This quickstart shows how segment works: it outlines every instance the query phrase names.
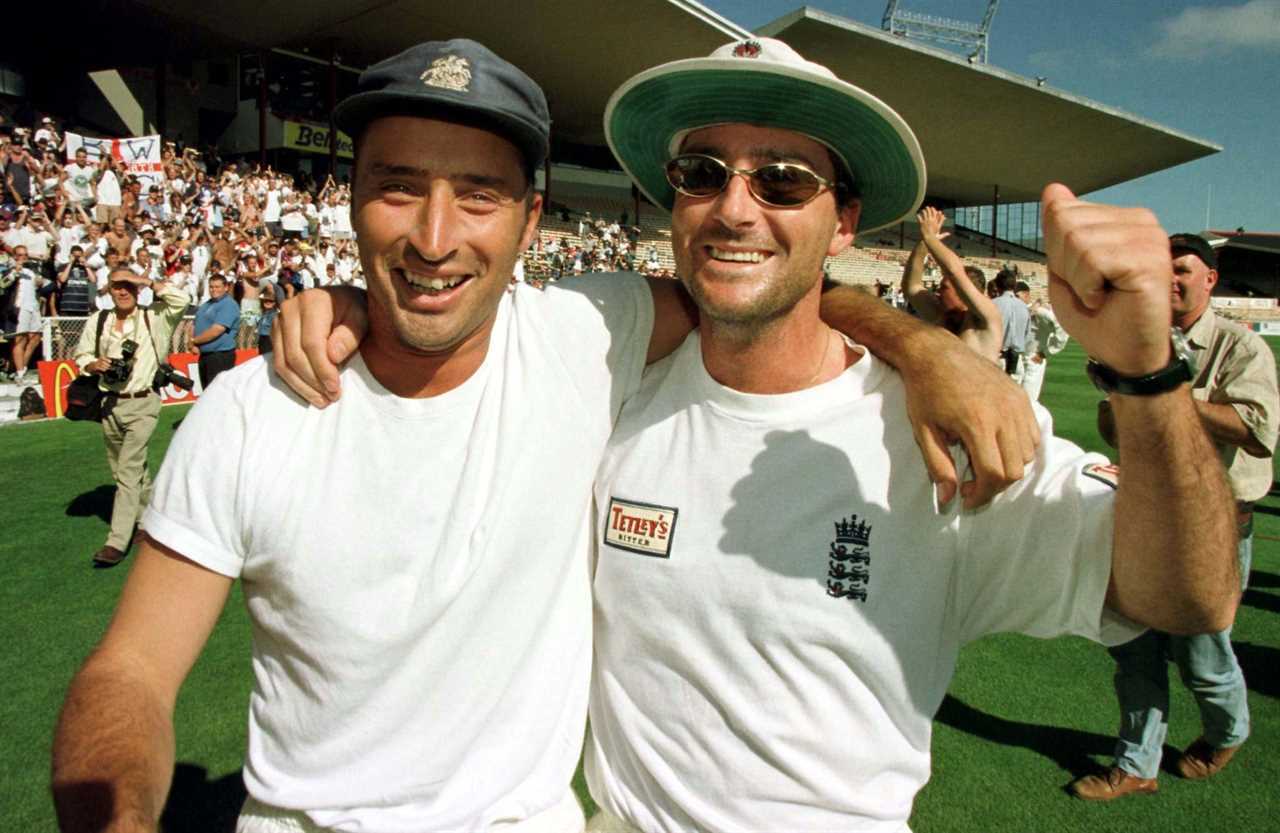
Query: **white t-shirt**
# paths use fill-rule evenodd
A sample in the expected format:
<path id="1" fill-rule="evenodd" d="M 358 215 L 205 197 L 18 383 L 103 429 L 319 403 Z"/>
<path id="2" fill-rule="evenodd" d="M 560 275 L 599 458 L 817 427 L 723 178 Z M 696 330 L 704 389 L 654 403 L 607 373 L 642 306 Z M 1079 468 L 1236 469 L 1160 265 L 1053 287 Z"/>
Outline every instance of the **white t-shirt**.
<path id="1" fill-rule="evenodd" d="M 947 690 L 961 645 L 985 634 L 1013 630 L 1043 637 L 1067 633 L 1122 642 L 1141 631 L 1102 612 L 1110 571 L 1113 493 L 1110 487 L 1081 474 L 1083 465 L 1107 462 L 1051 435 L 1048 413 L 1037 409 L 1045 439 L 1031 473 L 982 510 L 963 514 L 956 505 L 940 514 L 906 414 L 903 385 L 897 373 L 867 354 L 833 381 L 788 395 L 748 395 L 720 386 L 705 372 L 696 331 L 674 355 L 650 368 L 641 389 L 624 407 L 596 480 L 597 558 L 594 577 L 596 641 L 586 773 L 595 802 L 646 831 L 730 830 L 771 831 L 905 831 L 914 796 L 930 776 L 931 721 Z"/>
<path id="2" fill-rule="evenodd" d="M 18 229 L 16 236 L 18 241 L 17 245 L 26 246 L 29 258 L 36 260 L 47 260 L 55 240 L 54 234 L 42 228 L 37 229 L 28 225 Z"/>
<path id="3" fill-rule="evenodd" d="M 300 203 L 290 202 L 283 207 L 280 217 L 281 226 L 283 230 L 292 231 L 304 231 L 307 227 L 307 220 Z"/>
<path id="4" fill-rule="evenodd" d="M 353 280 L 355 269 L 358 264 L 358 259 L 349 255 L 345 255 L 337 258 L 335 265 L 335 271 L 338 282 L 345 284 L 350 284 Z"/>
<path id="5" fill-rule="evenodd" d="M 45 284 L 46 280 L 30 269 L 23 267 L 18 272 L 15 305 L 20 312 L 33 312 L 39 309 L 37 290 Z"/>
<path id="6" fill-rule="evenodd" d="M 334 228 L 335 216 L 335 207 L 328 204 L 323 204 L 318 211 L 318 236 L 322 238 L 328 238 L 332 236 Z"/>
<path id="7" fill-rule="evenodd" d="M 114 309 L 114 301 L 109 291 L 103 292 L 102 289 L 107 288 L 111 269 L 104 265 L 97 270 L 95 275 L 94 300 L 94 307 L 98 310 L 110 310 Z"/>
<path id="8" fill-rule="evenodd" d="M 67 174 L 67 178 L 63 186 L 66 192 L 73 200 L 86 201 L 93 199 L 93 177 L 96 171 L 96 166 L 89 164 L 81 166 L 74 162 L 66 165 L 64 169 Z"/>
<path id="9" fill-rule="evenodd" d="M 74 245 L 80 245 L 84 239 L 84 226 L 78 224 L 68 227 L 58 226 L 58 250 L 55 256 L 55 264 L 64 265 L 69 262 L 71 249 Z"/>
<path id="10" fill-rule="evenodd" d="M 333 233 L 343 235 L 350 235 L 353 231 L 350 215 L 350 203 L 340 203 L 333 207 Z"/>
<path id="11" fill-rule="evenodd" d="M 154 280 L 159 280 L 160 272 L 157 262 L 153 259 L 145 269 L 140 263 L 135 262 L 130 264 L 128 268 L 136 274 Z M 150 307 L 154 301 L 154 292 L 150 286 L 144 286 L 139 289 L 137 300 L 137 304 L 142 307 Z"/>
<path id="12" fill-rule="evenodd" d="M 192 258 L 191 270 L 193 278 L 199 283 L 202 283 L 207 274 L 211 261 L 211 251 L 208 245 L 204 243 L 199 243 L 191 248 L 190 251 Z"/>
<path id="13" fill-rule="evenodd" d="M 144 523 L 150 536 L 212 570 L 241 578 L 254 632 L 254 672 L 245 778 L 250 794 L 268 805 L 301 810 L 326 829 L 396 833 L 483 829 L 536 816 L 564 800 L 581 750 L 591 658 L 588 563 L 591 479 L 621 403 L 638 385 L 654 317 L 648 286 L 633 276 L 607 276 L 561 291 L 503 293 L 486 360 L 469 381 L 439 397 L 399 399 L 376 382 L 358 356 L 342 372 L 343 398 L 325 410 L 314 410 L 288 392 L 260 359 L 228 371 L 196 403 L 168 452 Z"/>
<path id="14" fill-rule="evenodd" d="M 97 183 L 97 204 L 110 207 L 119 207 L 122 203 L 122 196 L 119 181 L 114 171 L 108 170 L 103 172 Z"/>
<path id="15" fill-rule="evenodd" d="M 266 201 L 261 216 L 262 222 L 279 222 L 281 215 L 281 204 L 280 200 L 281 194 L 280 190 L 274 188 L 266 192 Z"/>

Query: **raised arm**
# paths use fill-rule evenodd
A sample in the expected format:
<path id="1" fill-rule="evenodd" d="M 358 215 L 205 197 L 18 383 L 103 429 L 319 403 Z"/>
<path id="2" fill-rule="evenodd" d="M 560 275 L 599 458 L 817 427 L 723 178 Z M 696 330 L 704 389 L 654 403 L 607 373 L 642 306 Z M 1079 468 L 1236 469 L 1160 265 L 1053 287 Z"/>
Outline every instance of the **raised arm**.
<path id="1" fill-rule="evenodd" d="M 942 212 L 932 207 L 925 207 L 918 216 L 921 224 L 922 241 L 945 275 L 949 278 L 957 293 L 975 319 L 983 329 L 994 331 L 997 343 L 1000 337 L 1001 316 L 991 299 L 974 285 L 967 273 L 962 259 L 942 241 L 948 236 L 941 231 L 946 219 Z"/>
<path id="2" fill-rule="evenodd" d="M 109 830 L 113 833 L 155 832 L 171 782 L 175 755 L 172 717 L 178 690 L 203 647 L 225 603 L 232 581 L 198 566 L 174 552 L 149 541 L 142 545 L 106 634 L 73 679 L 58 722 L 53 745 L 52 790 L 60 828 L 65 833 Z"/>
<path id="3" fill-rule="evenodd" d="M 1173 390 L 1151 396 L 1110 395 L 1122 473 L 1116 497 L 1111 577 L 1107 606 L 1130 619 L 1170 633 L 1214 632 L 1230 626 L 1239 594 L 1233 503 L 1219 459 L 1198 415 L 1187 384 Z M 1167 236 L 1150 211 L 1097 205 L 1077 200 L 1065 186 L 1052 184 L 1043 193 L 1045 240 L 1053 307 L 1066 330 L 1081 343 L 1086 352 L 1124 377 L 1144 376 L 1165 367 L 1172 357 L 1170 291 L 1172 268 Z"/>
<path id="4" fill-rule="evenodd" d="M 942 313 L 940 304 L 936 296 L 925 287 L 923 279 L 925 262 L 928 251 L 923 238 L 913 248 L 905 265 L 901 285 L 903 295 L 922 320 L 935 325 L 942 325 Z"/>

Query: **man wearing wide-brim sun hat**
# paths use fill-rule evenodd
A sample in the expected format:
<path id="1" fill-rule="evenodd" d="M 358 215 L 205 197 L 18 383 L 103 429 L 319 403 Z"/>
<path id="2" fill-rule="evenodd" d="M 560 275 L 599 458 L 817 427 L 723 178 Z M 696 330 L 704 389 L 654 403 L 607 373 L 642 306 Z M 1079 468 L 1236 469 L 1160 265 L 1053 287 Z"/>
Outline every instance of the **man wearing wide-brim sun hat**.
<path id="1" fill-rule="evenodd" d="M 872 94 L 835 76 L 829 68 L 804 59 L 785 43 L 768 37 L 728 43 L 705 58 L 687 59 L 664 64 L 641 73 L 624 83 L 612 96 L 605 111 L 605 135 L 616 157 L 644 194 L 656 204 L 671 210 L 676 192 L 665 174 L 665 167 L 691 130 L 712 124 L 741 122 L 796 131 L 819 141 L 833 153 L 844 187 L 861 202 L 860 233 L 882 228 L 912 216 L 925 196 L 926 168 L 917 138 L 901 116 Z"/>
<path id="2" fill-rule="evenodd" d="M 1107 461 L 1052 435 L 1047 411 L 1038 410 L 1040 443 L 1026 477 L 976 513 L 940 499 L 917 455 L 902 376 L 820 320 L 823 261 L 847 251 L 859 226 L 877 228 L 913 213 L 924 191 L 924 169 L 917 143 L 902 119 L 876 98 L 766 38 L 732 43 L 705 59 L 666 63 L 625 83 L 606 109 L 606 134 L 612 150 L 645 193 L 671 211 L 671 241 L 679 278 L 699 307 L 699 327 L 669 356 L 651 366 L 618 415 L 595 480 L 594 655 L 585 774 L 600 813 L 591 831 L 836 830 L 907 831 L 914 797 L 930 777 L 930 730 L 964 644 L 999 631 L 1046 637 L 1070 634 L 1116 645 L 1151 627 L 1209 630 L 1229 621 L 1235 598 L 1229 491 L 1169 348 L 1169 257 L 1167 238 L 1149 213 L 1084 203 L 1059 184 L 1044 189 L 1046 250 L 1064 326 L 1123 388 L 1125 478 L 1117 479 Z M 699 461 L 695 477 L 672 476 L 683 460 Z"/>

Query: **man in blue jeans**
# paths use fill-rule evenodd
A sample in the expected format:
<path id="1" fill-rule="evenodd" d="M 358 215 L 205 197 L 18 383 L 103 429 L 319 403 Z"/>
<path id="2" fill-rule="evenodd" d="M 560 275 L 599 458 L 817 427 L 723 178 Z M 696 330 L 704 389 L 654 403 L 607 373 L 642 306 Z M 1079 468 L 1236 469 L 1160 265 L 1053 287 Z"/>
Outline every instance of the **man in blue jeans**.
<path id="1" fill-rule="evenodd" d="M 1236 504 L 1239 533 L 1238 558 L 1242 589 L 1250 570 L 1253 502 L 1267 494 L 1272 482 L 1272 452 L 1276 445 L 1280 411 L 1274 356 L 1260 336 L 1234 322 L 1215 316 L 1209 298 L 1218 278 L 1216 254 L 1206 240 L 1192 233 L 1170 236 L 1174 273 L 1172 292 L 1173 323 L 1185 334 L 1195 367 L 1192 392 L 1199 417 L 1213 440 L 1226 468 Z M 1250 734 L 1245 681 L 1231 646 L 1229 629 L 1198 636 L 1176 636 L 1152 630 L 1128 643 L 1109 649 L 1117 664 L 1115 683 L 1121 714 L 1120 736 L 1115 749 L 1115 765 L 1103 773 L 1084 776 L 1071 784 L 1072 793 L 1085 800 L 1109 801 L 1132 793 L 1157 792 L 1157 776 L 1168 725 L 1169 699 L 1167 660 L 1173 660 L 1198 705 L 1203 727 L 1201 736 L 1186 748 L 1175 767 L 1183 778 L 1203 779 L 1223 769 Z M 1099 409 L 1099 431 L 1112 443 L 1110 406 L 1105 399 Z"/>
<path id="2" fill-rule="evenodd" d="M 235 363 L 236 336 L 239 328 L 240 316 L 239 307 L 229 293 L 226 280 L 223 276 L 215 274 L 208 279 L 209 300 L 199 306 L 195 316 L 192 341 L 199 351 L 198 365 L 202 389 L 207 388 L 218 374 L 233 367 Z"/>

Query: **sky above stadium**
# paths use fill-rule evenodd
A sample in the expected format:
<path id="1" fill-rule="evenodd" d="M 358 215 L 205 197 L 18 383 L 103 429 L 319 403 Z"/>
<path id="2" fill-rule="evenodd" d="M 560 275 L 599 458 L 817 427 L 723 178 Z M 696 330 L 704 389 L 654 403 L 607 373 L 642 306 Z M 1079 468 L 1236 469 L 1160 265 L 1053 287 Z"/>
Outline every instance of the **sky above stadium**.
<path id="1" fill-rule="evenodd" d="M 1222 146 L 1222 153 L 1092 194 L 1089 198 L 1116 204 L 1143 205 L 1153 209 L 1169 231 L 1245 228 L 1254 231 L 1280 231 L 1280 0 L 1217 2 L 1169 0 L 1072 0 L 1002 0 L 991 27 L 989 64 L 1030 77 L 1046 77 L 1046 85 L 1109 105 Z M 797 9 L 805 0 L 701 0 L 706 6 L 751 30 Z M 901 0 L 900 9 L 975 22 L 980 22 L 987 0 Z M 882 0 L 810 0 L 808 6 L 879 28 L 886 3 Z"/>

